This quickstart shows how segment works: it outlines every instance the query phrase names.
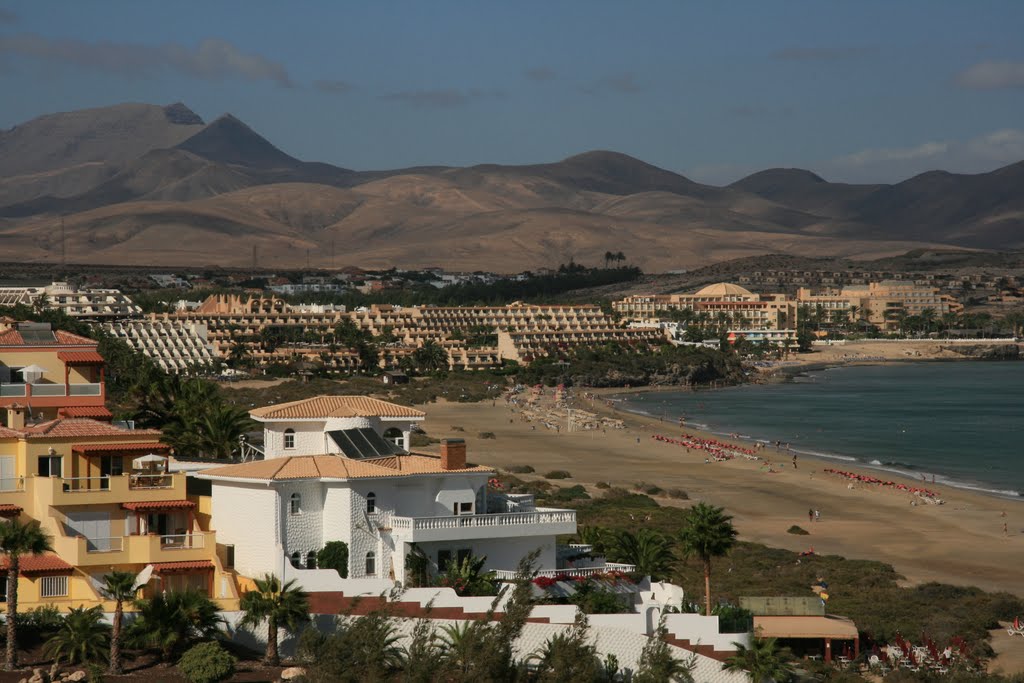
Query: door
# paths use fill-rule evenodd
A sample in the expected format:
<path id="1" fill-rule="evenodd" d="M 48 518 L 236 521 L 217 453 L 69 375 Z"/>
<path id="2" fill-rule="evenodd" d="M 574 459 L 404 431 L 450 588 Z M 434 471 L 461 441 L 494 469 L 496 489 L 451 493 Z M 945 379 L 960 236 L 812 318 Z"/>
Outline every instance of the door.
<path id="1" fill-rule="evenodd" d="M 109 478 L 113 476 L 119 476 L 123 474 L 123 456 L 117 456 L 103 455 L 100 460 L 100 467 L 102 480 L 101 483 L 101 489 L 108 490 L 110 486 Z"/>
<path id="2" fill-rule="evenodd" d="M 70 535 L 82 536 L 87 539 L 87 550 L 91 552 L 102 552 L 111 550 L 112 543 L 110 526 L 110 514 L 105 512 L 68 512 L 65 524 Z"/>
<path id="3" fill-rule="evenodd" d="M 0 458 L 0 490 L 9 491 L 16 490 L 17 484 L 15 473 L 15 458 L 12 456 L 4 456 Z"/>

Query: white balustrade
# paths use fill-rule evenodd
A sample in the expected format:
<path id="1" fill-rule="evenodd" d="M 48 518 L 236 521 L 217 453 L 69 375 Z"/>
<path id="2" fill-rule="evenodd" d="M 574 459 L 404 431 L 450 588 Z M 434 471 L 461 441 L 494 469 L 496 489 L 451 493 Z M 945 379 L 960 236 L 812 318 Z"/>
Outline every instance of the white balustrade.
<path id="1" fill-rule="evenodd" d="M 571 510 L 538 510 L 534 512 L 465 515 L 436 517 L 406 517 L 392 516 L 391 525 L 393 529 L 414 531 L 423 530 L 458 529 L 504 526 L 518 526 L 565 523 L 575 523 L 576 513 Z"/>
<path id="2" fill-rule="evenodd" d="M 579 568 L 551 569 L 537 571 L 537 577 L 552 578 L 566 578 L 585 577 L 614 572 L 630 573 L 637 571 L 634 565 L 618 563 L 608 563 L 602 566 Z M 496 579 L 506 581 L 517 579 L 517 571 L 510 570 L 495 570 Z"/>

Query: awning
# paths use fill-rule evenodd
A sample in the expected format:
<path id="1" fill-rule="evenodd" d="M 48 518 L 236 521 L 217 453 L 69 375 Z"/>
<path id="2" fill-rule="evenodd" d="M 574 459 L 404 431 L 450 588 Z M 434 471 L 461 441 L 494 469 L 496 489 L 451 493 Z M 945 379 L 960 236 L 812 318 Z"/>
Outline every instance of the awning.
<path id="1" fill-rule="evenodd" d="M 858 629 L 853 621 L 844 617 L 833 615 L 824 616 L 754 616 L 754 631 L 759 637 L 768 638 L 788 638 L 853 640 L 859 637 Z"/>
<path id="2" fill-rule="evenodd" d="M 63 361 L 68 365 L 93 365 L 105 363 L 104 357 L 95 351 L 74 351 L 72 352 L 58 352 L 58 358 Z"/>
<path id="3" fill-rule="evenodd" d="M 113 415 L 107 408 L 99 406 L 71 406 L 60 410 L 61 416 L 69 418 L 88 418 L 108 420 L 112 419 Z"/>
<path id="4" fill-rule="evenodd" d="M 113 454 L 134 455 L 140 453 L 145 454 L 155 452 L 169 452 L 170 448 L 168 445 L 157 443 L 108 443 L 104 444 L 80 444 L 72 446 L 72 451 L 86 456 L 95 455 L 108 455 Z"/>
<path id="5" fill-rule="evenodd" d="M 0 504 L 0 517 L 10 518 L 12 517 L 16 517 L 23 512 L 23 508 L 13 504 Z"/>
<path id="6" fill-rule="evenodd" d="M 170 500 L 166 501 L 156 501 L 130 502 L 122 504 L 123 509 L 134 511 L 169 510 L 176 509 L 191 509 L 195 507 L 195 503 L 188 500 Z"/>
<path id="7" fill-rule="evenodd" d="M 53 554 L 45 554 L 41 555 L 21 555 L 19 562 L 19 569 L 21 574 L 30 575 L 63 574 L 72 572 L 74 567 Z M 9 557 L 5 555 L 0 560 L 0 571 L 7 573 L 9 566 Z"/>
<path id="8" fill-rule="evenodd" d="M 157 563 L 153 563 L 153 572 L 158 574 L 183 573 L 201 571 L 214 571 L 214 566 L 211 560 L 198 560 L 196 561 L 188 561 Z"/>

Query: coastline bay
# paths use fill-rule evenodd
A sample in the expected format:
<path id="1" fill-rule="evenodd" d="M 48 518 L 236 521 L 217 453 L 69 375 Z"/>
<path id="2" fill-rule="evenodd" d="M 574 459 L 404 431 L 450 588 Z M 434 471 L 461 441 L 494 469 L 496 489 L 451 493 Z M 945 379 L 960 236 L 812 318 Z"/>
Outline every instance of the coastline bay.
<path id="1" fill-rule="evenodd" d="M 710 391 L 634 393 L 614 397 L 620 408 L 664 420 L 673 426 L 682 414 L 691 428 L 763 441 L 789 443 L 794 452 L 834 459 L 840 469 L 843 461 L 891 471 L 914 478 L 935 476 L 935 482 L 1018 499 L 1024 490 L 1024 461 L 1019 455 L 1024 426 L 1024 362 L 959 362 L 955 363 L 904 363 L 840 367 L 799 375 L 788 382 L 737 386 Z"/>

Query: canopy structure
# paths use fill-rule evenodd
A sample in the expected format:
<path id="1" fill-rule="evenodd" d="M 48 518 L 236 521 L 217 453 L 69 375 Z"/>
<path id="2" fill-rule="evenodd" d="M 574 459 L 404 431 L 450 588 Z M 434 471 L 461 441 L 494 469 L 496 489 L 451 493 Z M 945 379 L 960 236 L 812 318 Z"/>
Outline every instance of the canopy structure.
<path id="1" fill-rule="evenodd" d="M 151 467 L 160 464 L 166 463 L 168 457 L 151 453 L 150 453 L 133 459 L 132 464 L 135 469 L 142 469 L 146 467 Z"/>
<path id="2" fill-rule="evenodd" d="M 859 652 L 859 632 L 854 622 L 847 618 L 835 615 L 823 616 L 754 616 L 754 631 L 759 637 L 787 639 L 823 639 L 825 644 L 825 661 L 831 661 L 832 653 L 832 640 L 853 641 L 854 645 L 855 658 Z"/>
<path id="3" fill-rule="evenodd" d="M 41 378 L 45 371 L 45 369 L 35 364 L 31 364 L 31 365 L 24 367 L 19 370 L 22 376 L 23 380 L 27 383 L 33 384 Z"/>

